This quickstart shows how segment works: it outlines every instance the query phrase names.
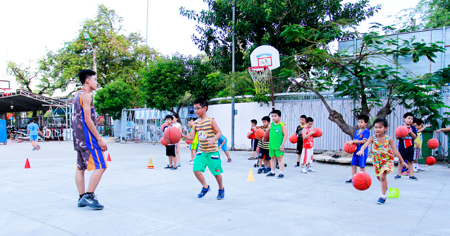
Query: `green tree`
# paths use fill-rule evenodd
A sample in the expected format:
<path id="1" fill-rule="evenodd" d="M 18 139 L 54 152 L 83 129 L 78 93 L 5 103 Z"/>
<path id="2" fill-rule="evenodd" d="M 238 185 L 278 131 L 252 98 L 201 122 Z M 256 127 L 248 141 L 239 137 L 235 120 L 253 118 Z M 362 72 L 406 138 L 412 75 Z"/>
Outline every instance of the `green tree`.
<path id="1" fill-rule="evenodd" d="M 103 88 L 97 91 L 95 97 L 95 104 L 97 108 L 101 114 L 107 114 L 115 119 L 120 119 L 122 109 L 127 108 L 131 108 L 133 104 L 134 98 L 133 100 L 134 92 L 130 85 L 126 83 L 121 79 L 117 79 Z"/>
<path id="2" fill-rule="evenodd" d="M 236 71 L 242 71 L 250 66 L 249 53 L 259 45 L 272 45 L 280 51 L 281 58 L 292 55 L 309 45 L 295 42 L 287 42 L 281 35 L 285 26 L 297 24 L 307 28 L 318 28 L 331 22 L 345 20 L 353 24 L 357 24 L 371 16 L 381 8 L 380 6 L 370 6 L 368 0 L 359 0 L 354 3 L 342 3 L 342 0 L 315 1 L 295 0 L 250 0 L 246 1 L 236 1 L 236 23 L 235 27 L 236 41 Z M 180 7 L 180 14 L 190 19 L 197 21 L 197 35 L 192 36 L 194 43 L 211 58 L 212 64 L 222 72 L 227 73 L 231 71 L 231 53 L 233 25 L 232 18 L 232 0 L 205 0 L 209 9 L 199 12 Z M 341 35 L 340 39 L 344 39 L 350 35 Z"/>
<path id="3" fill-rule="evenodd" d="M 412 30 L 416 30 L 433 28 L 437 28 L 445 26 L 450 26 L 450 0 L 420 0 L 415 7 L 401 10 L 396 16 L 398 22 L 401 28 Z"/>
<path id="4" fill-rule="evenodd" d="M 166 110 L 178 114 L 180 109 L 193 99 L 197 97 L 201 96 L 207 99 L 213 98 L 218 92 L 224 88 L 223 84 L 216 74 L 212 73 L 213 69 L 209 61 L 205 61 L 200 57 L 185 57 L 181 55 L 175 55 L 171 58 L 163 58 L 150 62 L 149 65 L 140 70 L 140 75 L 142 78 L 140 87 L 147 106 L 161 110 Z"/>
<path id="5" fill-rule="evenodd" d="M 316 42 L 322 45 L 303 50 L 297 57 L 309 58 L 311 64 L 315 65 L 315 70 L 306 71 L 299 67 L 294 70 L 284 70 L 283 74 L 288 77 L 295 84 L 316 94 L 322 101 L 329 113 L 328 118 L 339 126 L 341 130 L 352 137 L 357 127 L 348 124 L 340 113 L 330 107 L 327 101 L 313 85 L 320 88 L 328 88 L 340 96 L 350 97 L 359 105 L 353 110 L 355 117 L 361 114 L 368 115 L 374 109 L 379 109 L 376 115 L 377 118 L 385 118 L 391 113 L 396 104 L 400 104 L 411 110 L 419 117 L 424 117 L 425 121 L 437 126 L 441 119 L 444 125 L 449 124 L 448 119 L 443 117 L 439 112 L 439 108 L 446 107 L 439 92 L 443 85 L 449 82 L 448 69 L 425 75 L 415 75 L 406 69 L 399 66 L 398 57 L 405 57 L 417 62 L 424 57 L 433 62 L 437 52 L 443 52 L 445 49 L 435 43 L 416 42 L 412 39 L 403 39 L 382 34 L 373 31 L 363 35 L 355 53 L 344 50 L 332 54 L 324 43 Z M 284 33 L 289 40 L 311 40 L 311 32 L 299 26 L 289 26 Z M 396 29 L 390 27 L 383 27 L 377 24 L 376 27 L 391 31 Z M 385 61 L 386 64 L 374 63 L 375 59 Z M 297 80 L 292 78 L 302 78 Z"/>

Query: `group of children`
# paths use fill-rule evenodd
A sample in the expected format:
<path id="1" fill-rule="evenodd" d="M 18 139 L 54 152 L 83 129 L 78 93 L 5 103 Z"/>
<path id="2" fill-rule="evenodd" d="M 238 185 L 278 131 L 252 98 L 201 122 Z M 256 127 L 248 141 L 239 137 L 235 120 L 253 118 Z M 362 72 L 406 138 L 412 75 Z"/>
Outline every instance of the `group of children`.
<path id="1" fill-rule="evenodd" d="M 352 177 L 356 174 L 358 166 L 361 172 L 365 172 L 365 166 L 368 155 L 368 151 L 367 147 L 372 144 L 372 157 L 373 165 L 377 178 L 381 183 L 381 195 L 377 202 L 379 204 L 385 203 L 386 199 L 387 185 L 388 187 L 386 176 L 394 171 L 394 155 L 399 158 L 398 173 L 393 179 L 400 179 L 402 174 L 408 174 L 410 180 L 418 181 L 418 179 L 414 174 L 414 172 L 422 171 L 418 164 L 418 160 L 422 158 L 422 139 L 421 132 L 430 125 L 424 126 L 424 122 L 419 119 L 415 119 L 413 114 L 409 112 L 403 115 L 404 125 L 408 130 L 407 136 L 402 138 L 398 137 L 398 150 L 394 143 L 393 139 L 384 133 L 388 128 L 388 123 L 386 119 L 382 118 L 374 119 L 373 126 L 375 134 L 371 137 L 369 129 L 366 128 L 369 122 L 369 117 L 365 115 L 358 116 L 358 125 L 359 129 L 355 131 L 353 140 L 349 141 L 348 145 L 356 144 L 357 148 L 353 155 L 351 164 L 352 166 Z M 346 183 L 352 183 L 352 179 L 349 179 Z"/>

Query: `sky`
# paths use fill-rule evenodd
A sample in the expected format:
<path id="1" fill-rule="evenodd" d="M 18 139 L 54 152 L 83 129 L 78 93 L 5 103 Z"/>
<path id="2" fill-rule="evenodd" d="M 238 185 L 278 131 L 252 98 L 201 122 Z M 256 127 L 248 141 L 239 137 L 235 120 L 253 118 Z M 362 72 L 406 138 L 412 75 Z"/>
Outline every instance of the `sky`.
<path id="1" fill-rule="evenodd" d="M 139 32 L 145 38 L 146 30 L 147 0 L 79 0 L 75 1 L 59 0 L 17 0 L 13 1 L 0 1 L 0 30 L 2 37 L 0 37 L 0 80 L 14 78 L 6 74 L 6 67 L 8 60 L 34 68 L 36 59 L 43 58 L 47 50 L 57 50 L 62 47 L 64 42 L 73 40 L 81 27 L 83 20 L 95 18 L 98 4 L 103 4 L 107 7 L 115 10 L 117 14 L 123 18 L 123 25 L 124 33 Z M 179 9 L 182 5 L 187 9 L 199 11 L 206 8 L 206 4 L 201 0 L 167 0 L 163 1 L 149 0 L 148 45 L 163 54 L 170 55 L 177 52 L 188 55 L 189 54 L 196 55 L 201 53 L 191 39 L 192 34 L 195 33 L 195 21 L 187 19 L 179 14 Z M 382 5 L 381 11 L 367 21 L 360 24 L 359 30 L 363 32 L 367 30 L 370 22 L 378 22 L 384 24 L 390 24 L 394 23 L 392 18 L 388 18 L 389 15 L 394 15 L 402 9 L 413 7 L 417 4 L 418 0 L 370 0 L 371 5 Z M 349 0 L 343 2 L 355 2 Z"/>

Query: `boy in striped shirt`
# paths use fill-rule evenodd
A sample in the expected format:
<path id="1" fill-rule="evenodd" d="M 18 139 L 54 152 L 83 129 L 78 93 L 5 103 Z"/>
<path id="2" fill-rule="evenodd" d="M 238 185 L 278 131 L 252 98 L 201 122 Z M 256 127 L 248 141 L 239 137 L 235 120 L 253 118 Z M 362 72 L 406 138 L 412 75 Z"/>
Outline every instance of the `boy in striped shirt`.
<path id="1" fill-rule="evenodd" d="M 210 187 L 206 182 L 202 172 L 204 172 L 207 167 L 216 179 L 219 186 L 217 199 L 222 200 L 225 194 L 222 182 L 222 171 L 220 156 L 218 150 L 218 140 L 222 135 L 222 133 L 216 122 L 213 118 L 207 116 L 208 102 L 203 98 L 197 98 L 194 102 L 194 109 L 196 114 L 199 118 L 194 123 L 192 132 L 186 135 L 181 135 L 186 139 L 192 140 L 198 132 L 199 146 L 199 151 L 194 159 L 193 170 L 195 175 L 202 185 L 203 187 L 201 191 L 198 195 L 198 198 L 202 198 L 210 191 Z"/>
<path id="2" fill-rule="evenodd" d="M 259 156 L 258 154 L 259 161 L 258 163 L 260 168 L 258 169 L 257 173 L 259 174 L 264 173 L 262 172 L 267 173 L 271 171 L 270 164 L 271 157 L 269 155 L 269 141 L 263 142 L 261 138 L 258 144 L 259 150 Z M 270 122 L 270 117 L 265 115 L 262 119 L 263 124 L 260 128 L 265 131 L 269 128 Z M 264 162 L 265 168 L 261 167 L 264 159 Z"/>

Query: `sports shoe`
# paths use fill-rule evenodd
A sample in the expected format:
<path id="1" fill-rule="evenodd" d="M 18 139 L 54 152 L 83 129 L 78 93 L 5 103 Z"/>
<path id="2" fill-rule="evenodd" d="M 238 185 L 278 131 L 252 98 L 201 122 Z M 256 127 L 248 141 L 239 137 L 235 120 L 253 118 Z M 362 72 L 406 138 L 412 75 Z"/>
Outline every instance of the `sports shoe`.
<path id="1" fill-rule="evenodd" d="M 271 171 L 271 168 L 266 167 L 265 169 L 264 167 L 264 173 L 267 173 Z"/>
<path id="2" fill-rule="evenodd" d="M 178 167 L 174 166 L 170 169 L 173 170 L 177 170 Z"/>
<path id="3" fill-rule="evenodd" d="M 393 178 L 396 179 L 400 179 L 402 177 L 399 175 L 397 175 Z"/>
<path id="4" fill-rule="evenodd" d="M 411 180 L 418 181 L 418 178 L 414 176 L 410 176 L 409 179 Z"/>
<path id="5" fill-rule="evenodd" d="M 80 205 L 85 205 L 91 207 L 91 208 L 96 210 L 100 210 L 104 208 L 104 206 L 99 203 L 97 197 L 94 193 L 88 194 L 90 193 L 87 193 L 80 199 L 79 204 Z"/>
<path id="6" fill-rule="evenodd" d="M 193 165 L 194 163 L 195 162 L 191 160 L 190 159 L 189 164 Z"/>
<path id="7" fill-rule="evenodd" d="M 294 167 L 300 167 L 300 165 L 296 165 L 298 164 L 294 165 Z"/>
<path id="8" fill-rule="evenodd" d="M 166 165 L 168 166 L 164 167 L 164 169 L 172 169 L 174 167 L 172 166 Z"/>
<path id="9" fill-rule="evenodd" d="M 347 183 L 352 183 L 352 178 L 346 181 L 344 182 Z"/>
<path id="10" fill-rule="evenodd" d="M 179 161 L 177 164 L 177 167 L 181 167 L 181 163 Z"/>
<path id="11" fill-rule="evenodd" d="M 210 187 L 209 184 L 207 189 L 206 189 L 202 187 L 202 189 L 200 193 L 198 194 L 198 198 L 202 198 L 203 197 L 207 194 L 206 193 L 210 191 Z"/>
<path id="12" fill-rule="evenodd" d="M 419 171 L 425 171 L 425 170 L 419 167 L 419 168 L 416 169 Z"/>
<path id="13" fill-rule="evenodd" d="M 307 169 L 304 167 L 301 168 L 301 173 L 305 173 L 306 174 L 307 173 Z"/>
<path id="14" fill-rule="evenodd" d="M 225 191 L 223 187 L 223 190 L 220 190 L 219 188 L 218 193 L 217 200 L 222 200 L 223 199 L 225 195 Z"/>
<path id="15" fill-rule="evenodd" d="M 404 171 L 406 172 L 402 172 L 402 175 L 409 175 L 409 171 Z"/>
<path id="16" fill-rule="evenodd" d="M 81 201 L 82 197 L 79 197 L 78 202 L 78 207 L 82 207 L 89 206 L 87 205 L 82 202 Z"/>
<path id="17" fill-rule="evenodd" d="M 267 177 L 271 177 L 275 176 L 275 173 L 270 172 L 265 176 Z"/>
<path id="18" fill-rule="evenodd" d="M 414 172 L 418 172 L 420 171 L 416 168 L 414 168 Z"/>
<path id="19" fill-rule="evenodd" d="M 386 199 L 384 199 L 381 197 L 377 200 L 377 204 L 379 204 L 380 205 L 385 203 Z"/>
<path id="20" fill-rule="evenodd" d="M 232 159 L 228 159 L 227 163 L 228 161 L 228 163 L 232 161 Z"/>
<path id="21" fill-rule="evenodd" d="M 37 148 L 33 148 L 32 151 L 35 151 L 36 149 Z"/>
<path id="22" fill-rule="evenodd" d="M 280 173 L 278 176 L 278 179 L 284 178 L 284 174 Z"/>
<path id="23" fill-rule="evenodd" d="M 257 172 L 257 174 L 261 174 L 263 172 L 263 168 L 261 167 L 260 167 Z"/>
<path id="24" fill-rule="evenodd" d="M 316 172 L 316 170 L 310 167 L 306 169 L 308 173 L 309 172 Z"/>

